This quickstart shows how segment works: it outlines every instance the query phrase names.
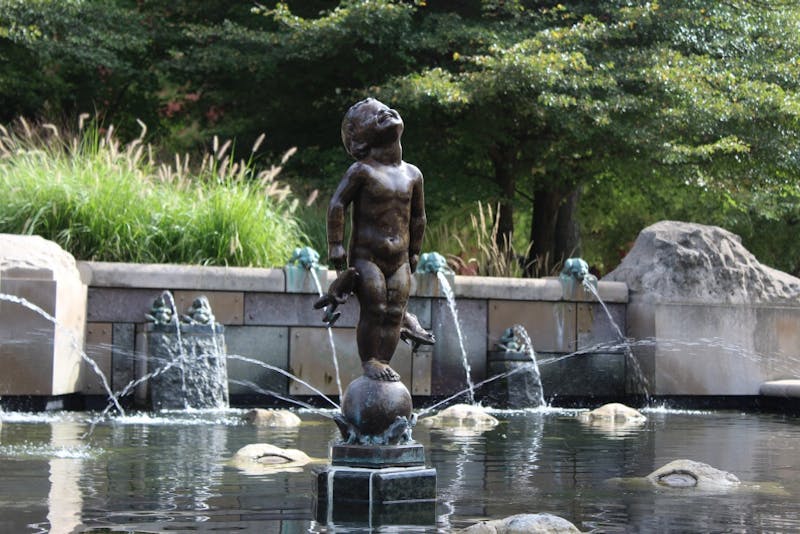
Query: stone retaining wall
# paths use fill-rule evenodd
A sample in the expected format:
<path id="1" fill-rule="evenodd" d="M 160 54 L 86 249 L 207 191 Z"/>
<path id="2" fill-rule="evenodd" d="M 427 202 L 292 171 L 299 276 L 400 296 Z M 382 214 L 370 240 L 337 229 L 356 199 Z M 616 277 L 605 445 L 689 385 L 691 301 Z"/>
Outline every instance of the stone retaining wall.
<path id="1" fill-rule="evenodd" d="M 142 356 L 144 315 L 149 311 L 155 298 L 169 289 L 180 311 L 186 310 L 197 295 L 207 295 L 217 321 L 224 324 L 228 355 L 241 355 L 289 371 L 329 395 L 338 395 L 327 330 L 321 321 L 322 311 L 312 309 L 318 294 L 311 275 L 300 268 L 264 269 L 79 262 L 79 269 L 88 289 L 86 349 L 107 375 L 115 392 L 146 371 L 147 365 Z M 558 279 L 510 279 L 451 276 L 473 383 L 487 377 L 487 357 L 505 328 L 519 323 L 529 332 L 540 361 L 618 341 L 619 335 L 594 297 L 580 289 L 566 296 Z M 415 275 L 415 286 L 409 306 L 425 328 L 433 330 L 438 342 L 433 348 L 423 347 L 416 355 L 402 342 L 391 362 L 414 396 L 448 396 L 466 387 L 466 378 L 453 319 L 434 275 Z M 545 395 L 624 395 L 625 357 L 621 350 L 600 349 L 542 366 Z M 312 390 L 271 370 L 232 358 L 228 359 L 231 397 L 256 393 L 252 387 L 240 384 L 245 381 L 283 395 L 308 395 Z M 343 312 L 332 331 L 344 387 L 361 372 L 354 339 L 358 307 L 355 299 L 339 309 Z M 599 282 L 598 289 L 620 329 L 625 332 L 627 285 L 616 282 Z M 103 394 L 100 381 L 89 376 L 82 391 L 86 394 Z M 316 270 L 324 290 L 335 275 L 332 271 Z"/>

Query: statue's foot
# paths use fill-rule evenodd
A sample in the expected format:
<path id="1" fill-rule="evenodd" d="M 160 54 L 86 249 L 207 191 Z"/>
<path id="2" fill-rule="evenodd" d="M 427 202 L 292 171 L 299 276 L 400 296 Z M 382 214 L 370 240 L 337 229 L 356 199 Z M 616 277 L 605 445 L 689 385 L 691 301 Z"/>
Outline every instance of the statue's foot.
<path id="1" fill-rule="evenodd" d="M 387 364 L 386 364 L 374 359 L 370 359 L 362 363 L 362 368 L 366 377 L 374 380 L 387 381 L 400 381 L 400 375 Z"/>
<path id="2" fill-rule="evenodd" d="M 414 314 L 406 312 L 400 332 L 400 336 L 403 341 L 407 343 L 411 343 L 413 351 L 416 351 L 419 345 L 433 345 L 435 342 L 435 336 L 423 328 Z"/>

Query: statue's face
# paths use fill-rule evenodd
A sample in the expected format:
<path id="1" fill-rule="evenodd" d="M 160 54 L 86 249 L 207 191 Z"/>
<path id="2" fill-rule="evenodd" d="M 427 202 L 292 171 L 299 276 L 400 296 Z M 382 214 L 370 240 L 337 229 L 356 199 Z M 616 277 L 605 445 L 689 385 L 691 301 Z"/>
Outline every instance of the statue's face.
<path id="1" fill-rule="evenodd" d="M 358 133 L 360 137 L 368 141 L 370 146 L 378 146 L 398 140 L 403 131 L 404 124 L 402 119 L 397 111 L 374 99 L 370 99 L 358 108 Z"/>

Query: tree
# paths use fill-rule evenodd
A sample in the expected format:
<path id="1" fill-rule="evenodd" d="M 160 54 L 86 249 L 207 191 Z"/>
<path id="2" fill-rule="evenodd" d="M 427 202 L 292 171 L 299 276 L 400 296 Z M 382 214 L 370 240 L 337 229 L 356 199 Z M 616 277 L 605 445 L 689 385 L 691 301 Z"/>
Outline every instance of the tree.
<path id="1" fill-rule="evenodd" d="M 80 113 L 86 112 L 113 119 L 137 130 L 136 118 L 157 123 L 155 97 L 157 82 L 155 73 L 146 65 L 152 43 L 146 21 L 135 13 L 109 1 L 91 2 L 54 2 L 43 0 L 0 0 L 0 120 L 8 122 L 20 115 L 31 117 L 45 116 L 52 120 L 74 121 Z"/>
<path id="2" fill-rule="evenodd" d="M 574 217 L 582 184 L 623 172 L 642 180 L 656 181 L 666 188 L 677 179 L 699 188 L 724 190 L 732 200 L 751 188 L 766 191 L 793 185 L 798 171 L 797 77 L 787 74 L 793 71 L 798 49 L 797 31 L 798 8 L 788 3 L 777 6 L 735 1 L 711 4 L 697 1 L 671 2 L 665 8 L 655 2 L 631 6 L 629 2 L 573 2 L 572 7 L 517 4 L 516 20 L 535 21 L 532 37 L 508 22 L 502 43 L 470 56 L 457 69 L 432 68 L 403 77 L 395 99 L 445 109 L 460 116 L 447 138 L 469 139 L 476 155 L 491 163 L 494 173 L 488 177 L 500 186 L 503 199 L 500 227 L 507 234 L 513 230 L 510 211 L 519 195 L 533 208 L 531 233 L 532 255 L 540 264 L 563 259 L 574 248 Z"/>

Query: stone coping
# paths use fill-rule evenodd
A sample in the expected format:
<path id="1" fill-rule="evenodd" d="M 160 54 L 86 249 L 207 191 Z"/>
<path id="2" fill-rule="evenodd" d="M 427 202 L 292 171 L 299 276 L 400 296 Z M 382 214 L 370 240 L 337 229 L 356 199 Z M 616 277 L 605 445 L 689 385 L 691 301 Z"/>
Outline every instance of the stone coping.
<path id="1" fill-rule="evenodd" d="M 77 261 L 83 282 L 92 287 L 104 288 L 183 289 L 214 291 L 287 292 L 286 272 L 281 268 L 260 268 L 159 264 L 147 264 Z M 539 301 L 562 301 L 594 302 L 594 296 L 580 289 L 569 295 L 564 295 L 564 289 L 558 278 L 529 279 L 470 276 L 454 276 L 456 298 Z M 605 302 L 622 303 L 628 302 L 628 291 L 626 283 L 599 281 L 597 286 L 599 295 Z M 335 280 L 335 271 L 329 271 L 327 280 Z M 411 296 L 433 296 L 414 291 Z"/>
<path id="2" fill-rule="evenodd" d="M 795 398 L 800 398 L 800 379 L 783 379 L 764 382 L 760 387 L 759 393 L 764 396 L 774 397 Z"/>
<path id="3" fill-rule="evenodd" d="M 285 292 L 285 277 L 282 269 L 278 269 L 162 264 L 146 264 L 103 262 L 77 262 L 85 284 L 93 287 L 116 288 L 176 289 L 227 291 Z"/>

